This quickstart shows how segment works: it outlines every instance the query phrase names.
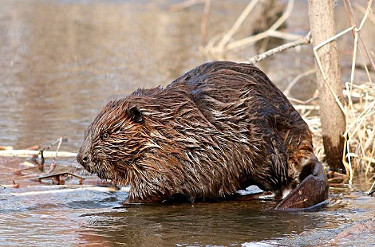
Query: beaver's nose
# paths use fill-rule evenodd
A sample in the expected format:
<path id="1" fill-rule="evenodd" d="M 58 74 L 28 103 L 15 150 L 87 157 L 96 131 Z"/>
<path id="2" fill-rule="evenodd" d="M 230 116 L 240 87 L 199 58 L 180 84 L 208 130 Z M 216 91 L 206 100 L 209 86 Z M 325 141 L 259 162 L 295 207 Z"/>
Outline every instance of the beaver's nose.
<path id="1" fill-rule="evenodd" d="M 80 151 L 77 155 L 77 161 L 82 165 L 86 164 L 88 161 L 88 156 L 87 156 L 81 152 Z"/>

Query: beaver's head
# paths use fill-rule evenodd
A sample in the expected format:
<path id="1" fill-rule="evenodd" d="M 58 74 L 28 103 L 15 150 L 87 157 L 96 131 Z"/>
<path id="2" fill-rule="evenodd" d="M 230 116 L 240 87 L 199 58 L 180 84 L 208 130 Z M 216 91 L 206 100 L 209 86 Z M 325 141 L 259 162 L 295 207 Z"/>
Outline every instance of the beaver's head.
<path id="1" fill-rule="evenodd" d="M 101 111 L 85 132 L 84 141 L 77 156 L 77 160 L 88 172 L 95 173 L 102 179 L 109 179 L 118 184 L 128 184 L 131 180 L 131 171 L 136 165 L 137 160 L 140 156 L 144 147 L 147 134 L 148 133 L 144 125 L 144 117 L 135 105 L 125 100 L 110 101 Z"/>

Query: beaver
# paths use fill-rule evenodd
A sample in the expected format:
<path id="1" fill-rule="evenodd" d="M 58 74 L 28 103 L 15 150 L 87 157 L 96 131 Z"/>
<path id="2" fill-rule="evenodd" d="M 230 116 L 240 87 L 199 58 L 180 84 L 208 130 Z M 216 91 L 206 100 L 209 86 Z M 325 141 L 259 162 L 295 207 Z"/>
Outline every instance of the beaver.
<path id="1" fill-rule="evenodd" d="M 232 197 L 239 190 L 255 184 L 264 191 L 273 191 L 278 198 L 284 197 L 284 192 L 293 189 L 303 180 L 309 176 L 320 176 L 321 183 L 318 198 L 306 198 L 314 204 L 327 198 L 327 188 L 326 177 L 321 165 L 313 152 L 312 134 L 306 123 L 283 94 L 262 71 L 253 65 L 223 61 L 217 61 L 201 65 L 178 78 L 164 88 L 160 86 L 152 89 L 138 89 L 127 97 L 110 101 L 100 112 L 85 132 L 84 141 L 76 159 L 87 171 L 97 174 L 100 178 L 109 180 L 118 185 L 131 185 L 126 203 L 158 203 L 181 197 L 191 202 L 200 201 L 214 201 Z M 310 186 L 304 193 L 308 196 L 310 190 L 315 190 Z"/>

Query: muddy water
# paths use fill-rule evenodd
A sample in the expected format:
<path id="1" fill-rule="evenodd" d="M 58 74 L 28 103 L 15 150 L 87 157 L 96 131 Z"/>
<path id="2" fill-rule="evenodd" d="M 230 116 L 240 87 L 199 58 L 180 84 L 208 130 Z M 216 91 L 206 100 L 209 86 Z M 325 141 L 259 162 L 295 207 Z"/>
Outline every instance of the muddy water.
<path id="1" fill-rule="evenodd" d="M 47 145 L 61 136 L 67 137 L 69 142 L 63 144 L 62 150 L 76 152 L 80 145 L 85 128 L 109 98 L 128 94 L 137 88 L 165 85 L 184 72 L 202 63 L 215 58 L 202 56 L 199 52 L 201 5 L 178 12 L 171 12 L 168 7 L 176 1 L 90 1 L 0 0 L 0 144 L 23 148 L 39 144 Z M 370 245 L 375 241 L 370 233 L 364 232 L 361 237 L 334 239 L 339 233 L 361 220 L 366 220 L 374 215 L 374 199 L 361 192 L 370 188 L 370 181 L 363 182 L 350 188 L 332 189 L 329 205 L 311 212 L 283 213 L 272 211 L 277 203 L 270 201 L 232 202 L 171 205 L 136 206 L 124 208 L 120 203 L 127 198 L 127 191 L 99 191 L 77 185 L 78 181 L 70 181 L 69 187 L 51 185 L 50 181 L 41 184 L 37 179 L 42 173 L 22 159 L 10 158 L 0 158 L 0 184 L 11 185 L 14 180 L 20 188 L 0 187 L 0 245 L 9 246 L 25 245 L 30 246 L 192 246 L 235 246 L 310 245 L 325 244 L 330 241 L 344 245 Z M 299 51 L 290 51 L 261 63 L 262 68 L 282 89 L 297 74 L 312 67 L 313 62 L 306 48 Z M 239 1 L 214 1 L 210 17 L 208 36 L 212 36 L 221 30 L 227 29 L 248 2 Z M 296 1 L 297 10 L 288 26 L 288 31 L 304 33 L 307 25 L 305 1 Z M 292 92 L 300 98 L 308 98 L 314 92 L 313 79 L 307 79 Z M 85 175 L 73 158 L 57 160 L 59 169 L 73 171 Z M 227 55 L 227 59 L 241 61 L 257 52 L 256 46 Z M 88 177 L 86 185 L 100 183 L 93 177 Z M 47 159 L 47 168 L 51 161 Z"/>

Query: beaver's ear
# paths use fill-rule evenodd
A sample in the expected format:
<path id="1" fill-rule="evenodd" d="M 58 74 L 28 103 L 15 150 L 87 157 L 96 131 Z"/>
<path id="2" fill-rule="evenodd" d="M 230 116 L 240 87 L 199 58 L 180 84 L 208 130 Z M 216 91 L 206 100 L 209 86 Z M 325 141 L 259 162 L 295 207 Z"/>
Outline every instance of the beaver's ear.
<path id="1" fill-rule="evenodd" d="M 127 114 L 133 122 L 138 123 L 144 122 L 143 121 L 143 117 L 141 113 L 137 107 L 135 106 L 133 106 L 127 109 Z"/>

